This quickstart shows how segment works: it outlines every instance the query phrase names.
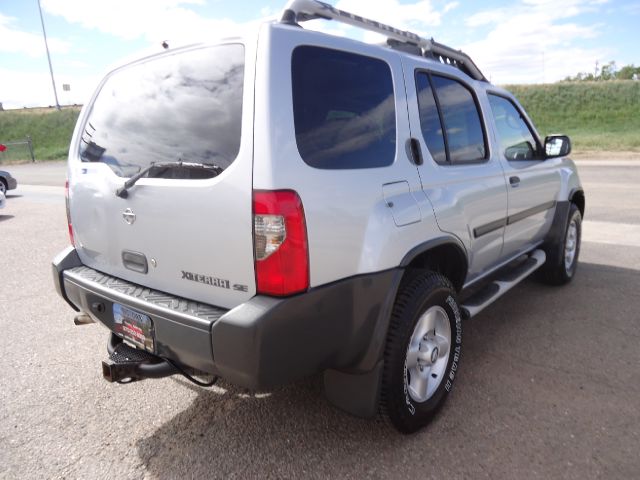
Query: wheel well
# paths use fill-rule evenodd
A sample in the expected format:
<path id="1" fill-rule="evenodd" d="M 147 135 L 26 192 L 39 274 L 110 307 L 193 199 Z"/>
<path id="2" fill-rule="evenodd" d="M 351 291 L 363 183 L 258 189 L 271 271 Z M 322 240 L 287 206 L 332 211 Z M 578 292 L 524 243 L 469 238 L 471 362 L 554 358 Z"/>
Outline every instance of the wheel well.
<path id="1" fill-rule="evenodd" d="M 580 212 L 583 218 L 584 217 L 585 209 L 585 196 L 583 191 L 579 190 L 575 192 L 574 192 L 570 199 L 570 201 L 576 205 L 580 211 Z"/>
<path id="2" fill-rule="evenodd" d="M 4 177 L 0 176 L 0 183 L 1 181 L 4 185 L 6 190 L 8 187 L 8 183 L 5 179 Z"/>
<path id="3" fill-rule="evenodd" d="M 423 270 L 429 270 L 439 272 L 450 280 L 458 293 L 463 287 L 467 272 L 467 261 L 466 256 L 459 247 L 451 243 L 445 244 L 433 247 L 417 255 L 411 261 L 406 267 L 408 273 Z"/>

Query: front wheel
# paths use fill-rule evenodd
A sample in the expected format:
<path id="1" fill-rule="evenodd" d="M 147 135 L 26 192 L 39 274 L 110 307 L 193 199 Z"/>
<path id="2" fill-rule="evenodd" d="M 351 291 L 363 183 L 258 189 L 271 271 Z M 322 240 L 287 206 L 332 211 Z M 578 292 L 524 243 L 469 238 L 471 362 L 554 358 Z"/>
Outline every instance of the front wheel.
<path id="1" fill-rule="evenodd" d="M 543 282 L 552 285 L 562 285 L 570 282 L 573 278 L 577 268 L 581 242 L 581 237 L 582 217 L 579 208 L 571 202 L 564 236 L 561 243 L 554 245 L 550 245 L 550 248 L 556 252 L 555 259 L 547 262 L 541 269 L 541 278 Z"/>
<path id="2" fill-rule="evenodd" d="M 461 316 L 453 287 L 446 278 L 436 272 L 425 272 L 402 287 L 393 309 L 386 345 L 381 398 L 381 411 L 400 432 L 411 433 L 426 425 L 441 407 L 452 388 L 458 369 L 461 352 L 462 329 Z"/>

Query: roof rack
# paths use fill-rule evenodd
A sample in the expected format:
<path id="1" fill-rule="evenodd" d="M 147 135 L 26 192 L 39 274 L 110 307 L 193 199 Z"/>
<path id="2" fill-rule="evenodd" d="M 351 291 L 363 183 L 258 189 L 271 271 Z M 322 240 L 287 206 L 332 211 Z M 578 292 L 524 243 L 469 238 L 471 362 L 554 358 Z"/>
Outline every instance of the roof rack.
<path id="1" fill-rule="evenodd" d="M 412 32 L 399 30 L 395 28 L 336 8 L 331 5 L 315 0 L 290 0 L 282 14 L 280 22 L 283 23 L 296 25 L 300 22 L 316 19 L 334 20 L 386 36 L 388 45 L 406 52 L 412 50 L 406 46 L 417 46 L 422 56 L 434 59 L 446 64 L 456 67 L 474 79 L 487 82 L 486 78 L 468 55 L 461 51 L 436 42 L 432 39 L 426 39 Z"/>

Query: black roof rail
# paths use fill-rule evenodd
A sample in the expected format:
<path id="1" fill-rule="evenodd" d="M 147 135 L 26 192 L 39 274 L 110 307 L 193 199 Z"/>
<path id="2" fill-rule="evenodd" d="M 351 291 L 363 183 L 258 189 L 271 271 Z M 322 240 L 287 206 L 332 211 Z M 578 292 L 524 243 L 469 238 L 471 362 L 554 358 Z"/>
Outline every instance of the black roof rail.
<path id="1" fill-rule="evenodd" d="M 432 39 L 426 39 L 412 32 L 400 30 L 390 26 L 336 8 L 323 2 L 315 0 L 290 0 L 282 14 L 280 22 L 283 23 L 296 25 L 300 22 L 317 19 L 335 20 L 349 25 L 378 33 L 387 37 L 389 46 L 412 54 L 410 45 L 418 48 L 422 56 L 440 61 L 442 63 L 456 67 L 474 79 L 487 82 L 486 78 L 468 55 L 461 51 L 437 42 Z"/>

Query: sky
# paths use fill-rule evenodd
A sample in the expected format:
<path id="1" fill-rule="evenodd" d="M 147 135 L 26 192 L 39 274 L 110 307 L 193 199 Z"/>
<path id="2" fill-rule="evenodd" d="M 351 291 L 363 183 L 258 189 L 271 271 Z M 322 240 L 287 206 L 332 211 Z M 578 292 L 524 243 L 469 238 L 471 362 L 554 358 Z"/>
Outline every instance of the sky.
<path id="1" fill-rule="evenodd" d="M 579 72 L 593 72 L 596 67 L 614 60 L 619 67 L 628 64 L 640 65 L 640 0 L 490 0 L 476 1 L 452 0 L 327 0 L 334 6 L 435 40 L 467 52 L 493 84 L 554 82 Z M 269 0 L 40 0 L 60 104 L 81 104 L 87 101 L 106 72 L 124 61 L 161 50 L 161 43 L 166 40 L 172 47 L 236 34 L 280 13 L 286 1 Z M 5 109 L 56 105 L 44 45 L 37 0 L 0 0 L 0 99 Z M 311 28 L 370 42 L 381 41 L 375 34 L 327 21 L 313 21 Z"/>

